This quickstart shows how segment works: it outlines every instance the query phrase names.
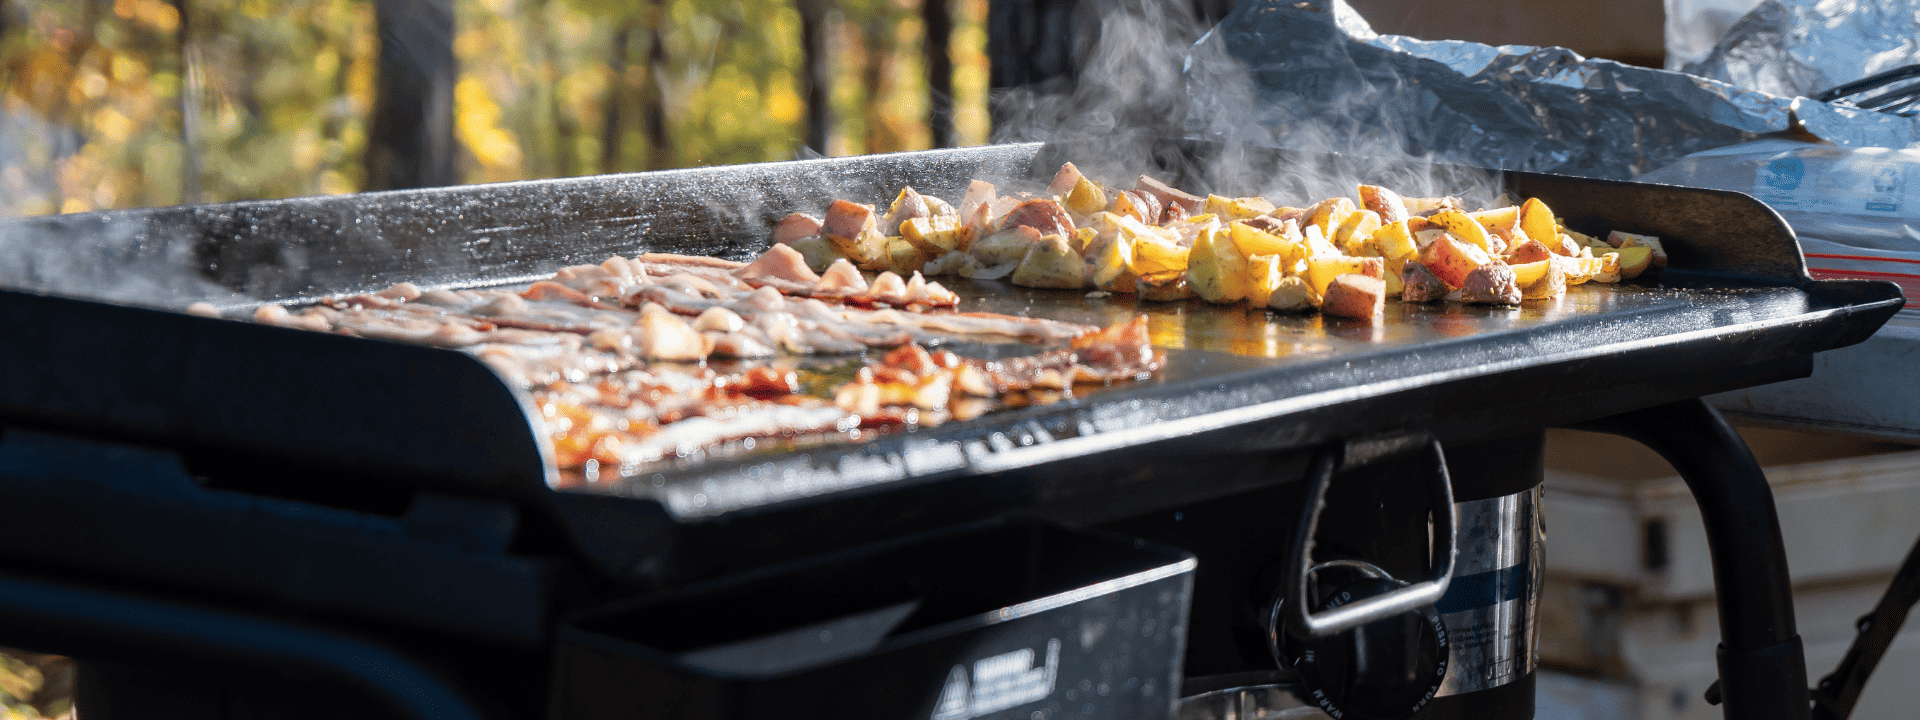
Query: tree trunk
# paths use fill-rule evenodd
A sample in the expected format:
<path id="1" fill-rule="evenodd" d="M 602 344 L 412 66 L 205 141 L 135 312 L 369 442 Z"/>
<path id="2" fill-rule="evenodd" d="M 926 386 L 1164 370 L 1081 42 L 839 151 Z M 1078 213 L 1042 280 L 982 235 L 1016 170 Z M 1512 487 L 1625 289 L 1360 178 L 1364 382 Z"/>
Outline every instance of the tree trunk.
<path id="1" fill-rule="evenodd" d="M 171 0 L 179 19 L 176 31 L 177 57 L 179 61 L 181 86 L 177 99 L 181 120 L 180 134 L 183 162 L 180 181 L 182 205 L 200 202 L 201 190 L 201 177 L 200 154 L 197 142 L 199 131 L 199 109 L 197 105 L 199 93 L 198 71 L 193 66 L 193 42 L 191 0 Z"/>
<path id="2" fill-rule="evenodd" d="M 830 75 L 824 0 L 798 0 L 801 19 L 801 40 L 803 48 L 802 91 L 805 100 L 806 144 L 815 153 L 822 156 L 827 155 L 830 130 L 830 109 L 828 96 Z"/>
<path id="3" fill-rule="evenodd" d="M 660 83 L 668 61 L 664 45 L 662 26 L 666 21 L 667 10 L 665 0 L 653 0 L 648 15 L 648 57 L 646 81 L 643 86 L 641 114 L 648 147 L 648 168 L 657 170 L 675 166 L 665 114 L 665 98 Z"/>
<path id="4" fill-rule="evenodd" d="M 625 92 L 630 42 L 638 24 L 630 18 L 623 21 L 614 31 L 611 39 L 607 61 L 609 82 L 603 108 L 600 167 L 602 174 L 621 171 L 624 133 L 621 116 L 621 109 L 629 95 Z"/>
<path id="5" fill-rule="evenodd" d="M 936 148 L 950 147 L 954 144 L 953 131 L 953 96 L 952 92 L 953 66 L 950 44 L 953 23 L 949 0 L 921 0 L 925 32 L 924 48 L 929 84 L 929 122 L 932 146 Z"/>
<path id="6" fill-rule="evenodd" d="M 451 0 L 374 0 L 379 42 L 378 74 L 366 156 L 368 190 L 386 190 L 449 185 L 458 183 L 455 160 L 457 146 L 454 131 L 454 87 L 457 80 L 457 67 L 453 52 L 454 16 Z"/>

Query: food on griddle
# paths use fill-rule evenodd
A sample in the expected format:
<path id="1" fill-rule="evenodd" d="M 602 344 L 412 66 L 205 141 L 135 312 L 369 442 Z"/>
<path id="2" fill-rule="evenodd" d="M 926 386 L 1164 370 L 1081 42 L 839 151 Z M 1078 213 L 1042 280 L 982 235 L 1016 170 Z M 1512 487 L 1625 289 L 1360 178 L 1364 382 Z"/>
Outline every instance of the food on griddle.
<path id="1" fill-rule="evenodd" d="M 1091 288 L 1160 302 L 1196 297 L 1217 304 L 1245 303 L 1283 311 L 1319 310 L 1333 315 L 1372 318 L 1349 288 L 1336 296 L 1343 305 L 1335 312 L 1325 308 L 1334 282 L 1348 275 L 1375 279 L 1383 295 L 1417 303 L 1453 299 L 1464 303 L 1505 305 L 1563 296 L 1566 287 L 1590 281 L 1616 282 L 1664 267 L 1666 256 L 1658 238 L 1615 231 L 1603 242 L 1567 228 L 1540 199 L 1470 211 L 1456 198 L 1408 198 L 1382 186 L 1359 184 L 1356 198 L 1325 198 L 1303 208 L 1279 206 L 1266 197 L 1196 196 L 1143 174 L 1129 190 L 1104 187 L 1067 162 L 1040 196 L 1000 195 L 991 183 L 975 180 L 956 209 L 906 187 L 896 197 L 884 221 L 873 222 L 873 207 L 843 200 L 834 203 L 818 236 L 799 234 L 821 222 L 806 216 L 790 217 L 776 226 L 773 240 L 802 252 L 831 246 L 860 268 L 991 279 L 1037 288 Z M 829 260 L 808 256 L 808 265 L 820 267 Z"/>
<path id="2" fill-rule="evenodd" d="M 1321 311 L 1331 316 L 1362 320 L 1373 320 L 1379 318 L 1384 311 L 1385 283 L 1377 278 L 1359 274 L 1350 273 L 1338 276 L 1328 286 L 1323 296 Z"/>
<path id="3" fill-rule="evenodd" d="M 1048 402 L 1072 395 L 1076 387 L 1142 378 L 1156 370 L 1162 361 L 1147 339 L 1144 316 L 1107 329 L 1037 318 L 953 311 L 959 297 L 915 271 L 908 280 L 885 270 L 868 279 L 843 257 L 816 275 L 800 252 L 782 243 L 751 263 L 657 253 L 567 268 L 524 289 L 426 290 L 405 282 L 376 293 L 329 299 L 298 312 L 267 304 L 254 313 L 258 322 L 463 349 L 488 363 L 509 383 L 530 393 L 552 441 L 556 463 L 572 481 L 633 472 L 651 463 L 732 443 L 829 436 L 966 419 L 997 407 Z M 1004 360 L 966 359 L 941 347 L 962 342 L 1035 344 L 1039 354 Z M 927 218 L 918 212 L 952 211 L 938 200 L 910 198 L 901 226 Z M 707 361 L 739 360 L 737 370 Z M 879 226 L 869 213 L 855 224 Z M 782 227 L 808 227 L 806 222 L 788 220 Z"/>

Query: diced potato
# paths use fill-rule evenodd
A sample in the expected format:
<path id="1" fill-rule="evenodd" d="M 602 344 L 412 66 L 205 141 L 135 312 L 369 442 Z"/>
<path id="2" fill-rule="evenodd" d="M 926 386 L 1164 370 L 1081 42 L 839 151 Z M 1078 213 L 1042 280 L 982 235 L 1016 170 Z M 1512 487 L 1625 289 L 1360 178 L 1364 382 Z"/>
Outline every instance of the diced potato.
<path id="1" fill-rule="evenodd" d="M 1655 255 L 1654 248 L 1646 245 L 1635 245 L 1620 248 L 1614 253 L 1619 256 L 1618 262 L 1621 278 L 1626 279 L 1632 279 L 1638 277 L 1654 265 L 1653 259 Z"/>
<path id="2" fill-rule="evenodd" d="M 1134 235 L 1131 251 L 1132 255 L 1132 268 L 1137 275 L 1143 278 L 1157 274 L 1171 272 L 1184 274 L 1189 264 L 1190 250 L 1156 233 L 1148 232 Z"/>
<path id="3" fill-rule="evenodd" d="M 1459 210 L 1462 206 L 1462 202 L 1459 198 L 1448 196 L 1442 197 L 1402 197 L 1409 213 L 1415 215 L 1429 214 L 1445 210 Z"/>
<path id="4" fill-rule="evenodd" d="M 1137 288 L 1138 277 L 1133 268 L 1132 250 L 1134 243 L 1116 239 L 1106 245 L 1094 261 L 1091 280 L 1093 285 L 1100 290 L 1118 293 L 1134 293 Z"/>
<path id="5" fill-rule="evenodd" d="M 1597 258 L 1587 257 L 1571 257 L 1557 256 L 1551 260 L 1562 269 L 1567 285 L 1576 285 L 1583 284 L 1594 278 L 1602 269 L 1602 261 Z"/>
<path id="6" fill-rule="evenodd" d="M 1200 234 L 1191 249 L 1187 271 L 1188 281 L 1194 293 L 1208 302 L 1222 304 L 1237 302 L 1247 297 L 1248 264 L 1245 258 L 1233 244 L 1228 233 L 1216 225 Z"/>
<path id="7" fill-rule="evenodd" d="M 935 256 L 953 251 L 965 251 L 970 247 L 973 237 L 973 229 L 963 224 L 959 216 L 949 215 L 908 219 L 901 224 L 902 237 L 921 250 Z"/>
<path id="8" fill-rule="evenodd" d="M 1385 293 L 1385 283 L 1380 278 L 1354 274 L 1346 274 L 1335 278 L 1323 295 L 1321 310 L 1324 315 L 1361 320 L 1377 321 L 1383 316 Z"/>
<path id="9" fill-rule="evenodd" d="M 829 242 L 825 236 L 815 235 L 796 239 L 788 243 L 789 247 L 799 252 L 807 266 L 816 273 L 824 272 L 834 261 L 841 258 L 838 252 Z"/>
<path id="10" fill-rule="evenodd" d="M 1150 195 L 1134 191 L 1123 191 L 1114 194 L 1114 198 L 1109 209 L 1113 214 L 1130 217 L 1145 223 L 1157 223 L 1162 212 L 1159 201 Z"/>
<path id="11" fill-rule="evenodd" d="M 1423 251 L 1440 238 L 1450 236 L 1444 229 L 1429 227 L 1424 229 L 1416 230 L 1414 232 L 1415 245 Z"/>
<path id="12" fill-rule="evenodd" d="M 1063 199 L 1063 203 L 1069 211 L 1082 215 L 1086 215 L 1103 210 L 1109 205 L 1105 190 L 1092 181 L 1084 177 L 1080 177 Z"/>
<path id="13" fill-rule="evenodd" d="M 1559 226 L 1555 217 L 1543 201 L 1536 198 L 1530 198 L 1522 204 L 1520 211 L 1520 227 L 1527 236 L 1541 243 L 1550 249 L 1556 246 L 1559 233 Z"/>
<path id="14" fill-rule="evenodd" d="M 1065 162 L 1051 181 L 1047 190 L 1047 194 L 1058 197 L 1068 195 L 1078 186 L 1078 182 L 1087 180 L 1072 162 Z"/>
<path id="15" fill-rule="evenodd" d="M 1404 257 L 1385 260 L 1383 280 L 1386 286 L 1387 297 L 1397 297 L 1401 295 L 1404 289 L 1404 283 L 1402 275 L 1405 265 L 1409 258 Z"/>
<path id="16" fill-rule="evenodd" d="M 1298 312 L 1311 310 L 1320 306 L 1322 299 L 1302 278 L 1289 276 L 1282 278 L 1269 295 L 1266 305 L 1273 310 L 1287 312 Z"/>
<path id="17" fill-rule="evenodd" d="M 1526 234 L 1518 227 L 1520 218 L 1520 208 L 1516 206 L 1505 206 L 1468 213 L 1493 235 L 1500 238 L 1508 244 L 1520 239 Z"/>
<path id="18" fill-rule="evenodd" d="M 1320 227 L 1316 225 L 1308 225 L 1303 228 L 1303 243 L 1305 247 L 1305 257 L 1335 256 L 1342 254 L 1338 248 L 1330 242 Z"/>
<path id="19" fill-rule="evenodd" d="M 1228 227 L 1231 239 L 1241 253 L 1250 257 L 1257 255 L 1277 255 L 1286 260 L 1300 256 L 1303 250 L 1301 239 L 1297 237 L 1297 225 L 1286 226 L 1296 237 L 1274 234 L 1248 224 L 1244 221 L 1234 221 Z"/>
<path id="20" fill-rule="evenodd" d="M 1371 236 L 1381 225 L 1379 214 L 1369 210 L 1358 210 L 1349 214 L 1334 230 L 1329 240 L 1348 254 L 1364 256 L 1368 255 L 1377 256 L 1381 253 L 1376 246 L 1371 245 Z"/>
<path id="21" fill-rule="evenodd" d="M 1304 278 L 1317 294 L 1325 295 L 1331 282 L 1339 276 L 1347 274 L 1360 274 L 1379 279 L 1384 272 L 1384 259 L 1375 257 L 1328 256 L 1321 256 L 1307 259 L 1307 271 Z"/>
<path id="22" fill-rule="evenodd" d="M 1069 246 L 1084 257 L 1090 254 L 1089 250 L 1098 240 L 1099 233 L 1095 228 L 1083 227 L 1076 229 L 1071 237 L 1067 238 Z"/>
<path id="23" fill-rule="evenodd" d="M 1607 283 L 1619 283 L 1622 279 L 1618 252 L 1610 252 L 1598 255 L 1592 259 L 1599 261 L 1599 269 L 1593 273 L 1591 279 L 1596 282 Z"/>
<path id="24" fill-rule="evenodd" d="M 1139 296 L 1145 300 L 1165 302 L 1183 300 L 1194 296 L 1184 271 L 1141 276 L 1138 283 Z"/>
<path id="25" fill-rule="evenodd" d="M 994 233 L 973 243 L 968 252 L 973 255 L 985 266 L 993 266 L 1016 262 L 1024 258 L 1032 245 L 1041 237 L 1037 230 L 1026 226 L 1018 226 Z"/>
<path id="26" fill-rule="evenodd" d="M 923 250 L 901 237 L 888 237 L 889 269 L 898 274 L 905 276 L 922 270 L 923 266 L 937 255 Z"/>
<path id="27" fill-rule="evenodd" d="M 1323 236 L 1331 237 L 1334 229 L 1347 219 L 1347 216 L 1356 211 L 1353 201 L 1345 197 L 1334 197 L 1323 200 L 1309 209 L 1308 224 L 1319 228 Z"/>
<path id="28" fill-rule="evenodd" d="M 1547 243 L 1548 248 L 1557 255 L 1572 257 L 1579 256 L 1581 248 L 1585 247 L 1565 233 L 1561 233 L 1556 236 L 1556 241 Z"/>
<path id="29" fill-rule="evenodd" d="M 1172 222 L 1165 227 L 1175 235 L 1179 244 L 1190 247 L 1204 231 L 1217 227 L 1225 227 L 1218 220 L 1217 215 L 1203 214 Z"/>
<path id="30" fill-rule="evenodd" d="M 862 270 L 884 270 L 890 267 L 891 256 L 888 251 L 887 237 L 874 231 L 851 238 L 830 235 L 826 236 L 828 241 L 841 256 L 848 259 Z"/>
<path id="31" fill-rule="evenodd" d="M 1451 288 L 1458 288 L 1463 285 L 1466 277 L 1475 269 L 1492 261 L 1489 255 L 1481 248 L 1450 236 L 1436 241 L 1426 249 L 1421 258 L 1421 263 L 1439 279 Z"/>
<path id="32" fill-rule="evenodd" d="M 1651 269 L 1656 270 L 1664 269 L 1668 262 L 1668 256 L 1660 239 L 1654 236 L 1612 231 L 1607 240 L 1610 245 L 1622 248 L 1639 246 L 1649 248 Z"/>
<path id="33" fill-rule="evenodd" d="M 933 214 L 925 198 L 909 186 L 900 191 L 884 216 L 879 220 L 878 229 L 883 234 L 894 237 L 899 231 L 899 227 L 905 220 L 917 217 L 927 217 Z"/>
<path id="34" fill-rule="evenodd" d="M 1384 224 L 1389 224 L 1405 221 L 1409 216 L 1404 200 L 1396 192 L 1384 187 L 1362 184 L 1357 187 L 1362 207 L 1378 214 Z"/>
<path id="35" fill-rule="evenodd" d="M 1060 235 L 1047 235 L 1031 245 L 1027 253 L 1010 277 L 1010 283 L 1024 287 L 1074 289 L 1085 287 L 1087 281 L 1087 265 L 1083 258 L 1067 244 L 1066 240 Z"/>
<path id="36" fill-rule="evenodd" d="M 1532 262 L 1510 265 L 1516 277 L 1516 283 L 1523 288 L 1530 286 L 1548 273 L 1549 269 L 1556 265 L 1549 258 Z"/>
<path id="37" fill-rule="evenodd" d="M 822 221 L 808 214 L 795 212 L 786 216 L 775 224 L 772 237 L 774 243 L 789 243 L 800 238 L 818 236 L 822 229 Z"/>
<path id="38" fill-rule="evenodd" d="M 1247 259 L 1248 271 L 1247 299 L 1250 304 L 1258 306 L 1266 305 L 1272 293 L 1286 276 L 1282 268 L 1282 258 L 1277 255 L 1256 255 Z"/>
<path id="39" fill-rule="evenodd" d="M 1182 217 L 1198 214 L 1204 204 L 1204 199 L 1177 189 L 1166 183 L 1146 175 L 1141 175 L 1136 182 L 1135 191 L 1153 195 L 1167 213 L 1171 213 L 1174 206 L 1182 208 Z M 1167 215 L 1163 214 L 1161 221 L 1170 219 Z"/>
<path id="40" fill-rule="evenodd" d="M 1473 245 L 1484 251 L 1494 252 L 1491 239 L 1485 227 L 1466 213 L 1448 210 L 1437 213 L 1429 217 L 1429 221 L 1456 237 Z"/>
<path id="41" fill-rule="evenodd" d="M 1532 264 L 1541 266 L 1541 272 L 1530 282 L 1521 282 L 1522 300 L 1556 299 L 1566 294 L 1567 278 L 1562 263 L 1554 259 L 1550 259 Z M 1517 277 L 1520 276 L 1520 266 L 1514 268 Z"/>
<path id="42" fill-rule="evenodd" d="M 1552 253 L 1547 246 L 1531 238 L 1525 238 L 1508 249 L 1505 259 L 1508 264 L 1527 264 L 1547 259 Z"/>
<path id="43" fill-rule="evenodd" d="M 1211 194 L 1207 197 L 1202 212 L 1216 215 L 1227 221 L 1240 220 L 1268 214 L 1275 209 L 1274 205 L 1264 197 L 1252 197 L 1230 198 Z"/>
<path id="44" fill-rule="evenodd" d="M 921 270 L 926 276 L 967 276 L 981 269 L 979 261 L 970 254 L 958 251 L 943 254 L 926 263 Z"/>
<path id="45" fill-rule="evenodd" d="M 1381 256 L 1390 259 L 1418 256 L 1419 250 L 1405 220 L 1383 224 L 1373 235 L 1374 245 L 1379 249 Z"/>
<path id="46" fill-rule="evenodd" d="M 878 221 L 872 206 L 837 199 L 830 207 L 823 224 L 823 234 L 838 253 L 863 269 L 884 270 L 890 261 L 885 238 L 878 230 Z"/>

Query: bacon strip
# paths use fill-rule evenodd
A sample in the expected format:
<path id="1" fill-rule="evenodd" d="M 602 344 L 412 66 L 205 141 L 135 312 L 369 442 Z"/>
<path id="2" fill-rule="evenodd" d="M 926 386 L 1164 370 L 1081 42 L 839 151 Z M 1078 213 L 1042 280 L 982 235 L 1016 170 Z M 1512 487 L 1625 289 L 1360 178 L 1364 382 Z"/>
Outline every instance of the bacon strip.
<path id="1" fill-rule="evenodd" d="M 976 416 L 995 405 L 1015 405 L 1072 393 L 1075 385 L 1129 379 L 1158 368 L 1161 360 L 1146 341 L 1144 319 L 1105 330 L 1079 324 L 990 313 L 931 311 L 925 307 L 955 304 L 958 297 L 916 273 L 908 279 L 884 272 L 870 282 L 849 264 L 815 277 L 792 251 L 776 249 L 754 264 L 655 253 L 565 268 L 521 291 L 423 289 L 404 283 L 382 292 L 331 299 L 297 313 L 267 305 L 255 312 L 259 322 L 462 349 L 484 360 L 506 381 L 531 393 L 543 416 L 558 464 L 570 479 L 592 478 L 600 467 L 626 472 L 661 459 L 748 438 L 787 438 L 939 423 Z M 871 349 L 892 349 L 826 398 L 802 395 L 792 373 L 763 366 L 724 375 L 697 363 L 709 357 L 760 357 L 861 352 Z M 1001 361 L 969 360 L 933 347 L 948 343 L 1010 341 L 1050 347 L 1037 355 Z"/>

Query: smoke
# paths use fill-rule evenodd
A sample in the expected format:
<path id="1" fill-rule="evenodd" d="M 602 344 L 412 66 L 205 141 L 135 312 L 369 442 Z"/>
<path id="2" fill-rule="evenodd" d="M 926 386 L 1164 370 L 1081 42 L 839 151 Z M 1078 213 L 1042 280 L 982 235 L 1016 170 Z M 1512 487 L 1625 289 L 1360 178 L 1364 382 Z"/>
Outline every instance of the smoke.
<path id="1" fill-rule="evenodd" d="M 9 213 L 41 203 L 53 211 L 62 192 L 57 180 L 59 161 L 77 151 L 83 138 L 77 131 L 50 123 L 32 113 L 13 108 L 0 114 L 0 169 L 10 201 L 0 212 L 0 288 L 156 307 L 181 308 L 202 300 L 230 306 L 246 299 L 205 278 L 192 241 L 157 235 L 140 211 L 9 217 Z"/>
<path id="2" fill-rule="evenodd" d="M 0 265 L 0 288 L 142 306 L 179 309 L 203 300 L 222 307 L 246 304 L 249 300 L 205 278 L 193 242 L 156 236 L 148 232 L 148 224 L 125 213 L 88 213 L 76 215 L 28 218 L 0 222 L 0 256 L 8 259 Z"/>
<path id="3" fill-rule="evenodd" d="M 1483 170 L 1436 165 L 1440 159 L 1417 145 L 1417 118 L 1408 117 L 1408 78 L 1353 54 L 1374 49 L 1349 40 L 1376 37 L 1363 19 L 1341 0 L 1241 2 L 1218 26 L 1205 26 L 1183 1 L 1171 0 L 1110 0 L 1098 4 L 1097 18 L 1083 18 L 1073 44 L 1077 83 L 1039 83 L 1005 91 L 994 97 L 995 142 L 1042 141 L 1053 143 L 1087 175 L 1126 186 L 1142 171 L 1172 179 L 1190 191 L 1264 195 L 1281 204 L 1304 205 L 1334 195 L 1352 196 L 1358 183 L 1387 185 L 1408 196 L 1456 195 L 1476 204 L 1489 203 L 1498 191 L 1496 178 Z"/>

